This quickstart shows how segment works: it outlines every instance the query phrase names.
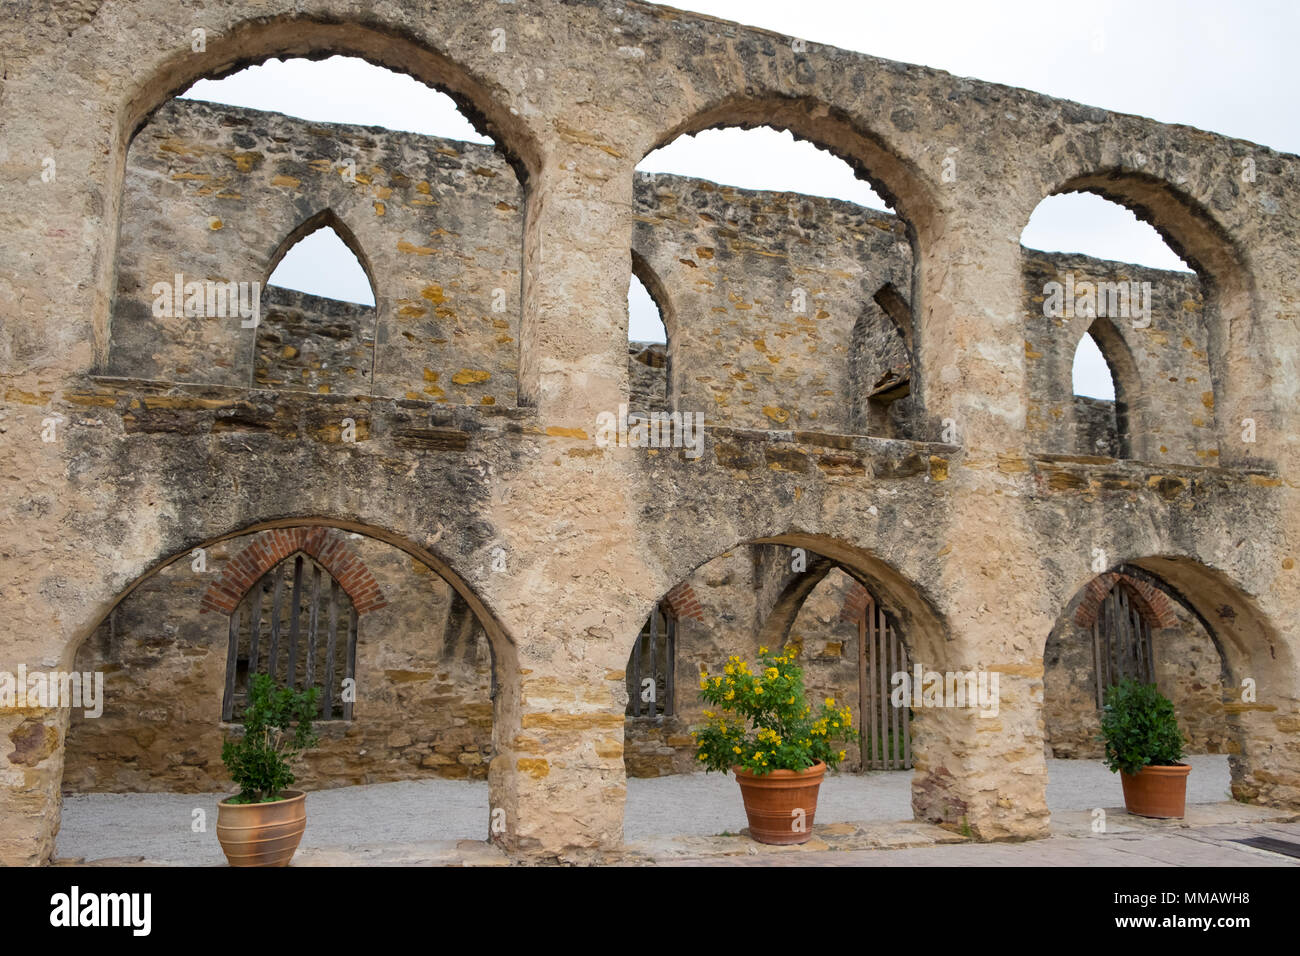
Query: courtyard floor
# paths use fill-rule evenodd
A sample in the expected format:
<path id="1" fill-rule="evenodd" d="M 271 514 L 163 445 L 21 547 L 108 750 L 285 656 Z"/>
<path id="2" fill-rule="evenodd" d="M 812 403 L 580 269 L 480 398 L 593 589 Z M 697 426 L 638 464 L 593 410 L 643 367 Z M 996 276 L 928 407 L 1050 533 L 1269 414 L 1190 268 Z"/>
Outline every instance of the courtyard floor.
<path id="1" fill-rule="evenodd" d="M 1230 802 L 1227 758 L 1223 756 L 1189 756 L 1188 815 L 1183 821 L 1146 821 L 1123 813 L 1119 782 L 1099 761 L 1049 760 L 1048 803 L 1053 815 L 1053 838 L 1024 844 L 968 844 L 963 837 L 942 828 L 911 822 L 910 772 L 828 775 L 819 796 L 813 839 L 801 847 L 764 848 L 740 834 L 747 824 L 736 783 L 729 775 L 697 774 L 649 779 L 629 779 L 625 815 L 626 850 L 609 861 L 636 864 L 672 863 L 1020 865 L 1140 865 L 1190 863 L 1205 865 L 1293 865 L 1300 861 L 1235 844 L 1233 840 L 1253 834 L 1300 841 L 1296 816 Z M 487 783 L 430 779 L 310 792 L 308 826 L 294 864 L 443 863 L 501 865 L 508 861 L 484 841 L 489 818 Z M 55 861 L 219 866 L 225 862 L 213 832 L 219 794 L 79 794 L 66 796 Z M 1107 807 L 1106 833 L 1093 832 L 1094 809 Z"/>

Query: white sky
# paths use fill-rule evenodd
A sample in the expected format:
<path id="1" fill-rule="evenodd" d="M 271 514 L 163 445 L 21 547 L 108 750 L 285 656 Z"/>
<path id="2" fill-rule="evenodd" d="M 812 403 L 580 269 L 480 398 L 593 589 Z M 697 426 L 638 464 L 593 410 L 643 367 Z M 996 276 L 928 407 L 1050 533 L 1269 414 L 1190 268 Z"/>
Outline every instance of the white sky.
<path id="1" fill-rule="evenodd" d="M 1132 5 L 1103 0 L 1087 5 L 1043 0 L 1002 0 L 997 5 L 948 0 L 917 0 L 896 4 L 859 4 L 840 0 L 682 0 L 674 6 L 766 28 L 808 40 L 1020 87 L 1100 107 L 1205 129 L 1300 153 L 1300 125 L 1293 48 L 1300 31 L 1300 5 L 1287 0 L 1223 3 L 1210 0 L 1159 0 Z M 327 61 L 273 61 L 219 81 L 199 81 L 186 96 L 280 112 L 313 120 L 375 125 L 484 143 L 447 97 L 406 77 L 337 56 Z M 749 188 L 794 190 L 884 208 L 878 197 L 839 160 L 783 133 L 763 129 L 710 131 L 681 139 L 647 156 L 637 168 L 651 172 L 676 172 Z M 1070 251 L 1164 268 L 1187 269 L 1152 229 L 1124 209 L 1092 196 L 1053 196 L 1038 207 L 1021 237 L 1026 246 L 1053 251 Z M 372 302 L 365 274 L 339 239 L 322 231 L 290 250 L 273 277 L 277 284 L 355 301 Z M 1109 373 L 1086 335 L 1075 362 L 1076 392 L 1113 398 Z M 653 302 L 634 279 L 630 293 L 631 339 L 664 340 Z"/>

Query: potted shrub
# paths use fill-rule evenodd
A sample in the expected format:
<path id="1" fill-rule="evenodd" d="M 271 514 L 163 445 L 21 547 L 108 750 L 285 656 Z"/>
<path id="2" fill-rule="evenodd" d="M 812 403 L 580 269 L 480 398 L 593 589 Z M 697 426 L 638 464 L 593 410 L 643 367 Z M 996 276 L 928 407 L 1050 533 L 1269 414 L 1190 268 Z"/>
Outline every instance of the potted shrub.
<path id="1" fill-rule="evenodd" d="M 1132 814 L 1158 818 L 1183 818 L 1185 810 L 1186 784 L 1191 767 L 1182 763 L 1183 739 L 1178 727 L 1172 702 L 1159 692 L 1155 684 L 1145 685 L 1129 677 L 1107 690 L 1101 723 L 1106 762 L 1111 772 L 1120 772 L 1126 808 Z"/>
<path id="2" fill-rule="evenodd" d="M 305 792 L 287 789 L 296 780 L 289 764 L 318 742 L 312 728 L 319 690 L 314 687 L 304 692 L 275 687 L 269 674 L 252 675 L 242 735 L 227 739 L 222 748 L 222 759 L 240 792 L 218 803 L 217 835 L 230 866 L 286 866 L 295 853 L 306 826 Z"/>
<path id="3" fill-rule="evenodd" d="M 833 698 L 827 698 L 815 713 L 806 700 L 802 670 L 795 664 L 796 649 L 788 646 L 779 656 L 760 646 L 757 670 L 733 655 L 718 676 L 701 672 L 700 687 L 702 700 L 718 709 L 704 711 L 707 723 L 693 731 L 700 760 L 708 771 L 734 772 L 739 783 L 752 838 L 767 844 L 798 844 L 810 840 L 819 788 L 827 768 L 835 768 L 846 755 L 839 743 L 856 738 L 849 707 L 837 707 Z"/>

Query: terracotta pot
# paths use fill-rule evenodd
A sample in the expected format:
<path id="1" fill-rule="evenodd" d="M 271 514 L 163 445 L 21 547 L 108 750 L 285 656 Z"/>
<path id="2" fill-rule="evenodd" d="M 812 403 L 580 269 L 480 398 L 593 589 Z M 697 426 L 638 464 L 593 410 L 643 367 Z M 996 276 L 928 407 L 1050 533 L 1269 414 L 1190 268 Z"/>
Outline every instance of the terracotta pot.
<path id="1" fill-rule="evenodd" d="M 733 767 L 742 794 L 752 839 L 762 843 L 778 845 L 801 844 L 811 838 L 819 788 L 827 768 L 824 762 L 820 761 L 803 771 L 775 770 L 766 775 L 752 774 L 739 767 Z"/>
<path id="2" fill-rule="evenodd" d="M 1132 814 L 1154 818 L 1183 818 L 1185 811 L 1186 785 L 1191 766 L 1179 764 L 1170 766 L 1145 766 L 1135 776 L 1120 771 L 1126 809 Z"/>
<path id="3" fill-rule="evenodd" d="M 232 804 L 225 799 L 218 804 L 217 835 L 230 866 L 287 866 L 294 854 L 305 830 L 306 819 L 305 792 L 285 789 L 283 799 L 270 803 Z"/>

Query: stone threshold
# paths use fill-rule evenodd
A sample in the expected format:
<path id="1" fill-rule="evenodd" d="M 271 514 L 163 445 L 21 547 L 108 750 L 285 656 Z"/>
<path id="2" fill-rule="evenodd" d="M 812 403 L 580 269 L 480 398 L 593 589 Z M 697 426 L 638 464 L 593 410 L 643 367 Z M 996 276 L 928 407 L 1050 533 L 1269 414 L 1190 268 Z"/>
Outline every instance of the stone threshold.
<path id="1" fill-rule="evenodd" d="M 1188 805 L 1184 817 L 1177 819 L 1158 819 L 1139 816 L 1129 813 L 1122 807 L 1099 808 L 1104 811 L 1104 817 L 1099 817 L 1094 810 L 1059 811 L 1052 813 L 1050 827 L 1052 836 L 1091 837 L 1106 834 L 1132 833 L 1156 830 L 1176 830 L 1215 826 L 1269 823 L 1286 823 L 1300 821 L 1300 812 L 1229 801 Z M 1094 824 L 1104 819 L 1104 830 L 1094 829 Z"/>

